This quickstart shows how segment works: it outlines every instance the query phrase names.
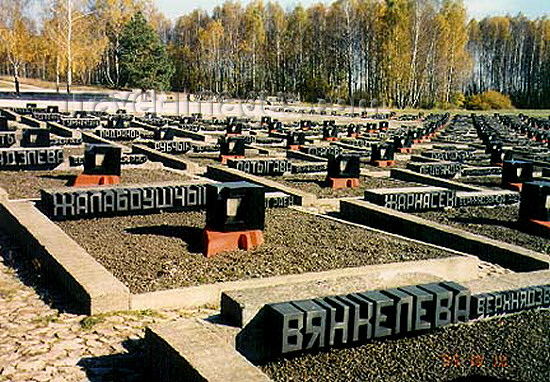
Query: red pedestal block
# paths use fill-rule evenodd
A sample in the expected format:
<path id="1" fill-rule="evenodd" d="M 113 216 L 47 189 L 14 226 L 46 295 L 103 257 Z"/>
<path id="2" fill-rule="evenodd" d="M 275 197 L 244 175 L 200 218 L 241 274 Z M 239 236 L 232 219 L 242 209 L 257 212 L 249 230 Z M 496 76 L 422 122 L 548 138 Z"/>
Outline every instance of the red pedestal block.
<path id="1" fill-rule="evenodd" d="M 79 187 L 98 186 L 105 185 L 120 184 L 120 176 L 110 175 L 99 175 L 81 174 L 77 176 L 73 185 L 75 187 Z"/>
<path id="2" fill-rule="evenodd" d="M 413 151 L 412 147 L 408 147 L 410 148 L 400 148 L 396 150 L 403 154 L 412 154 L 412 149 Z"/>
<path id="3" fill-rule="evenodd" d="M 550 238 L 550 222 L 544 221 L 534 220 L 530 220 L 528 224 L 529 224 L 529 228 L 530 232 L 543 237 Z"/>
<path id="4" fill-rule="evenodd" d="M 263 232 L 260 230 L 249 230 L 230 232 L 220 232 L 205 228 L 202 235 L 203 247 L 203 254 L 207 257 L 212 257 L 221 252 L 241 249 L 244 250 L 248 250 L 256 246 L 262 245 L 264 242 Z"/>
<path id="5" fill-rule="evenodd" d="M 288 148 L 288 150 L 295 151 L 299 151 L 300 147 L 303 147 L 300 145 L 289 145 Z"/>
<path id="6" fill-rule="evenodd" d="M 515 191 L 521 192 L 522 190 L 523 183 L 509 183 L 504 187 L 510 190 Z"/>
<path id="7" fill-rule="evenodd" d="M 326 137 L 328 138 L 323 138 L 324 141 L 337 141 L 340 139 L 336 137 Z"/>
<path id="8" fill-rule="evenodd" d="M 229 159 L 242 159 L 245 157 L 241 155 L 220 155 L 220 157 L 219 159 L 222 164 L 226 164 Z"/>
<path id="9" fill-rule="evenodd" d="M 379 167 L 390 167 L 395 165 L 395 161 L 393 160 L 379 160 L 371 162 L 371 165 Z"/>
<path id="10" fill-rule="evenodd" d="M 359 178 L 328 178 L 328 182 L 330 187 L 333 189 L 354 188 L 355 188 L 359 187 L 360 183 L 360 182 Z"/>

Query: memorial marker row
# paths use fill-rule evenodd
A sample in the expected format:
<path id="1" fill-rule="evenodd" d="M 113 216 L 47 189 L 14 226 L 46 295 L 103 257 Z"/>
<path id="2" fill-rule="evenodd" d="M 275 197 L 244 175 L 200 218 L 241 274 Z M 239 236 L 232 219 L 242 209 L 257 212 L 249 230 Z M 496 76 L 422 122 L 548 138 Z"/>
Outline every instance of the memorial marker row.
<path id="1" fill-rule="evenodd" d="M 409 162 L 407 165 L 407 169 L 423 174 L 437 177 L 446 178 L 452 178 L 458 174 L 462 170 L 462 165 L 459 163 L 446 162 L 430 163 L 421 163 Z"/>
<path id="2" fill-rule="evenodd" d="M 99 118 L 61 118 L 60 123 L 64 126 L 70 128 L 90 129 L 99 127 L 101 122 Z"/>
<path id="3" fill-rule="evenodd" d="M 291 302 L 269 304 L 264 307 L 265 314 L 263 343 L 255 344 L 265 352 L 265 357 L 274 357 L 297 352 L 365 342 L 369 340 L 425 331 L 478 319 L 530 310 L 550 307 L 550 285 L 537 286 L 500 292 L 472 295 L 468 288 L 453 282 L 442 282 L 420 285 L 403 287 Z"/>
<path id="4" fill-rule="evenodd" d="M 300 151 L 310 155 L 318 156 L 327 158 L 331 156 L 336 156 L 342 153 L 343 149 L 337 146 L 303 146 L 305 147 L 300 147 Z"/>
<path id="5" fill-rule="evenodd" d="M 326 172 L 328 169 L 328 163 L 314 163 L 310 164 L 292 164 L 291 167 L 291 173 L 294 174 L 317 173 L 315 172 Z"/>
<path id="6" fill-rule="evenodd" d="M 509 191 L 487 191 L 477 192 L 457 192 L 456 201 L 456 207 L 492 206 L 508 205 L 512 204 L 519 203 L 520 199 L 520 193 Z"/>
<path id="7" fill-rule="evenodd" d="M 291 164 L 288 160 L 282 159 L 263 159 L 251 160 L 245 159 L 233 160 L 231 159 L 227 161 L 229 167 L 254 175 L 280 175 L 291 171 Z"/>
<path id="8" fill-rule="evenodd" d="M 123 154 L 120 161 L 121 165 L 137 165 L 141 164 L 146 163 L 148 159 L 146 155 L 140 154 Z M 75 167 L 84 165 L 84 156 L 69 156 L 69 167 Z"/>
<path id="9" fill-rule="evenodd" d="M 437 187 L 410 187 L 412 188 L 389 189 L 377 189 L 365 190 L 364 197 L 366 201 L 389 208 L 404 212 L 435 210 L 446 208 L 454 207 L 456 203 L 456 191 Z"/>
<path id="10" fill-rule="evenodd" d="M 425 151 L 421 153 L 421 155 L 428 158 L 441 160 L 443 161 L 458 162 L 462 163 L 469 159 L 472 153 L 470 151 L 458 150 L 443 150 L 441 151 Z"/>
<path id="11" fill-rule="evenodd" d="M 54 138 L 50 139 L 50 145 L 55 146 L 77 145 L 81 145 L 83 142 L 82 138 Z"/>
<path id="12" fill-rule="evenodd" d="M 140 130 L 138 129 L 126 128 L 128 129 L 106 129 L 96 130 L 94 133 L 98 136 L 105 139 L 116 140 L 134 140 L 140 138 Z"/>
<path id="13" fill-rule="evenodd" d="M 206 203 L 206 186 L 202 184 L 189 184 L 185 185 L 145 185 L 140 187 L 134 186 L 110 188 L 86 189 L 75 189 L 41 190 L 41 203 L 46 213 L 53 219 L 88 218 L 106 216 L 149 213 L 161 210 L 166 211 L 171 211 L 195 207 L 203 207 Z"/>
<path id="14" fill-rule="evenodd" d="M 186 141 L 148 141 L 144 143 L 149 147 L 161 152 L 165 153 L 182 154 L 189 152 L 193 147 L 193 143 Z"/>
<path id="15" fill-rule="evenodd" d="M 13 148 L 9 149 L 0 149 L 0 169 L 7 170 L 44 169 L 53 169 L 62 163 L 64 158 L 64 152 L 62 148 Z"/>

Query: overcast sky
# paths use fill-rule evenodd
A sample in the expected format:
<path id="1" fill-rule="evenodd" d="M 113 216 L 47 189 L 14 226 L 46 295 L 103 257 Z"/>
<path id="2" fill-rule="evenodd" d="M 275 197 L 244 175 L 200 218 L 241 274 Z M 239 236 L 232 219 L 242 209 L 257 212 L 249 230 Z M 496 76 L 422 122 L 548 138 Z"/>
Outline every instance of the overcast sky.
<path id="1" fill-rule="evenodd" d="M 550 0 L 464 0 L 470 16 L 478 19 L 488 15 L 515 15 L 521 12 L 529 17 L 537 17 L 545 15 L 550 16 Z M 201 8 L 210 12 L 216 5 L 223 3 L 223 0 L 155 0 L 159 9 L 168 17 L 173 19 L 196 8 Z M 319 2 L 319 0 L 278 0 L 286 8 L 291 7 L 299 2 L 305 5 Z M 320 0 L 325 3 L 331 3 L 331 0 Z M 244 5 L 248 0 L 240 0 Z M 263 0 L 267 3 L 268 0 Z"/>

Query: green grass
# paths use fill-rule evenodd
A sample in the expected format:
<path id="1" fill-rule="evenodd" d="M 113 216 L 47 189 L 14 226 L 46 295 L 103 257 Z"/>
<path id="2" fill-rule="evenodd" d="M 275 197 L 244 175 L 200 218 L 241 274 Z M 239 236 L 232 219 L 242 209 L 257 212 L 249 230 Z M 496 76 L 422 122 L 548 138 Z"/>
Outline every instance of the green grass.
<path id="1" fill-rule="evenodd" d="M 149 317 L 163 318 L 164 316 L 160 313 L 154 310 L 150 309 L 144 309 L 146 310 L 130 311 L 120 311 L 112 312 L 101 314 L 93 315 L 85 317 L 80 321 L 81 328 L 85 330 L 90 330 L 95 326 L 104 322 L 110 317 L 117 316 L 130 316 L 135 318 L 138 320 Z"/>

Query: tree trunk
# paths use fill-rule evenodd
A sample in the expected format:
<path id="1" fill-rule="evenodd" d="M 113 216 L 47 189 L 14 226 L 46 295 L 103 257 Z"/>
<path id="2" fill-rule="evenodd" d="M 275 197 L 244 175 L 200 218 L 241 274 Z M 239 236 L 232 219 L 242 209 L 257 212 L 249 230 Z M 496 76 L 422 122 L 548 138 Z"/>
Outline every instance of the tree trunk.
<path id="1" fill-rule="evenodd" d="M 71 92 L 72 80 L 72 52 L 71 48 L 72 42 L 72 0 L 67 0 L 67 10 L 68 16 L 67 14 L 68 19 L 67 20 L 68 24 L 67 39 L 67 82 L 66 86 L 67 90 L 67 94 Z"/>
<path id="2" fill-rule="evenodd" d="M 20 86 L 18 72 L 18 67 L 14 68 L 14 78 L 15 90 L 17 95 L 20 95 Z"/>

